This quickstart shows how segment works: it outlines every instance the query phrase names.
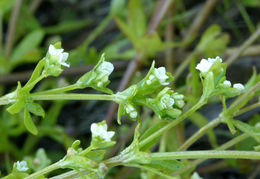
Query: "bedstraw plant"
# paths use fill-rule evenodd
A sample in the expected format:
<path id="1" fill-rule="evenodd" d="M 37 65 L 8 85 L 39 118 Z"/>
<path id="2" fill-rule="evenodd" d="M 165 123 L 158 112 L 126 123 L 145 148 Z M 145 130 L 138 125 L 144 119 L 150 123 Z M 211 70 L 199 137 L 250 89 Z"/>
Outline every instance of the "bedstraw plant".
<path id="1" fill-rule="evenodd" d="M 48 177 L 54 170 L 68 169 L 52 178 L 104 178 L 113 167 L 120 166 L 136 167 L 142 169 L 142 178 L 151 178 L 156 175 L 166 178 L 181 178 L 186 175 L 194 179 L 200 178 L 198 174 L 194 172 L 194 167 L 206 159 L 214 158 L 227 159 L 239 159 L 260 160 L 260 124 L 259 120 L 247 123 L 235 119 L 234 117 L 260 105 L 244 107 L 251 98 L 258 96 L 260 87 L 259 77 L 255 72 L 246 85 L 239 83 L 232 84 L 226 77 L 226 65 L 220 57 L 215 57 L 201 60 L 196 66 L 202 85 L 202 95 L 193 106 L 185 107 L 186 97 L 169 87 L 175 78 L 162 67 L 156 68 L 153 62 L 148 73 L 142 80 L 122 91 L 115 93 L 106 86 L 110 83 L 109 78 L 114 69 L 113 64 L 106 61 L 104 53 L 94 68 L 82 76 L 73 84 L 58 88 L 41 91 L 33 92 L 34 87 L 43 79 L 52 76 L 56 77 L 60 75 L 63 69 L 70 66 L 67 61 L 69 54 L 61 48 L 61 43 L 50 45 L 46 56 L 39 61 L 28 82 L 23 87 L 19 81 L 16 90 L 0 98 L 0 105 L 8 105 L 7 111 L 12 114 L 23 113 L 25 126 L 30 133 L 37 135 L 38 131 L 32 116 L 40 116 L 44 121 L 45 113 L 43 107 L 37 102 L 48 100 L 99 100 L 116 102 L 119 106 L 117 114 L 117 123 L 121 125 L 121 118 L 124 114 L 130 119 L 138 123 L 135 129 L 134 137 L 130 145 L 124 149 L 117 155 L 110 158 L 105 157 L 106 151 L 117 143 L 114 131 L 109 131 L 106 121 L 91 124 L 90 128 L 92 135 L 90 145 L 86 148 L 80 145 L 80 141 L 76 140 L 67 150 L 67 154 L 54 164 L 49 161 L 44 151 L 38 151 L 36 155 L 37 165 L 42 167 L 36 169 L 35 159 L 26 158 L 13 164 L 13 171 L 3 179 L 20 178 L 31 179 Z M 176 151 L 164 152 L 158 152 L 154 146 L 163 134 L 193 115 L 213 97 L 219 97 L 223 105 L 223 110 L 216 119 L 207 123 L 182 144 Z M 209 132 L 220 123 L 226 124 L 232 134 L 237 136 L 221 146 L 215 146 L 213 150 L 186 151 L 186 149 L 201 137 Z M 159 122 L 145 131 L 141 130 L 143 121 L 140 113 L 141 107 L 147 107 L 153 111 Z M 249 137 L 251 137 L 258 143 L 254 147 L 255 151 L 226 150 Z M 92 88 L 105 94 L 92 94 L 70 93 L 73 89 Z M 226 105 L 226 99 L 236 97 L 235 101 L 230 105 Z"/>

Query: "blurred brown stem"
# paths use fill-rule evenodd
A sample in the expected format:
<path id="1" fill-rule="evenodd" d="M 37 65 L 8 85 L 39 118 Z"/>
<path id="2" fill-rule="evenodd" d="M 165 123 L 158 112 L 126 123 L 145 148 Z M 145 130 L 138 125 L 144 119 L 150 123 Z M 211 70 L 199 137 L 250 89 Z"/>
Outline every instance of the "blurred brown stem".
<path id="1" fill-rule="evenodd" d="M 20 11 L 22 3 L 22 0 L 16 0 L 15 5 L 12 12 L 11 18 L 8 29 L 6 42 L 5 51 L 5 57 L 8 58 L 9 58 L 10 54 L 12 50 L 15 36 L 16 29 L 17 23 L 19 16 Z"/>

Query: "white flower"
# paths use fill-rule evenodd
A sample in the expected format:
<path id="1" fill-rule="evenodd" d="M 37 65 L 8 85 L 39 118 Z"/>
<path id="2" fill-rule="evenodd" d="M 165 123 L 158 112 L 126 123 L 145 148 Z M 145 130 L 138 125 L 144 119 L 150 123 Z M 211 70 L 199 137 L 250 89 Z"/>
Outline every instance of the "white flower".
<path id="1" fill-rule="evenodd" d="M 103 61 L 100 65 L 97 70 L 98 71 L 102 73 L 104 73 L 104 75 L 109 75 L 113 72 L 114 68 L 113 64 L 109 62 L 105 61 Z"/>
<path id="2" fill-rule="evenodd" d="M 57 58 L 59 64 L 63 65 L 64 66 L 68 67 L 70 66 L 67 62 L 66 64 L 66 60 L 68 59 L 69 54 L 66 52 L 62 52 L 65 50 L 63 49 L 56 49 L 55 46 L 51 45 L 50 44 L 48 51 L 49 54 L 55 58 Z"/>
<path id="3" fill-rule="evenodd" d="M 114 136 L 115 132 L 111 131 L 107 131 L 107 124 L 102 124 L 104 125 L 100 124 L 94 123 L 92 124 L 91 125 L 91 130 L 92 134 L 94 137 L 98 137 L 98 136 L 103 139 L 107 142 L 111 141 L 111 138 Z"/>
<path id="4" fill-rule="evenodd" d="M 237 83 L 233 85 L 233 88 L 235 88 L 241 91 L 245 90 L 244 89 L 244 85 L 240 83 Z"/>
<path id="5" fill-rule="evenodd" d="M 157 79 L 159 80 L 162 85 L 167 85 L 170 83 L 165 81 L 169 78 L 166 74 L 166 70 L 165 67 L 158 67 L 160 68 L 155 68 L 154 70 L 154 74 Z M 151 78 L 150 80 L 152 80 Z"/>
<path id="6" fill-rule="evenodd" d="M 222 83 L 227 87 L 231 87 L 231 82 L 228 80 L 226 80 Z"/>
<path id="7" fill-rule="evenodd" d="M 173 98 L 170 98 L 172 97 L 168 94 L 166 94 L 162 96 L 160 100 L 161 104 L 164 109 L 171 108 L 175 102 Z"/>
<path id="8" fill-rule="evenodd" d="M 205 59 L 202 59 L 198 65 L 197 63 L 196 69 L 202 72 L 208 72 L 212 65 L 213 64 Z"/>
<path id="9" fill-rule="evenodd" d="M 208 61 L 213 64 L 218 60 L 220 60 L 221 64 L 223 60 L 218 56 L 215 58 L 208 58 Z"/>
<path id="10" fill-rule="evenodd" d="M 126 109 L 126 113 L 130 115 L 131 118 L 136 118 L 138 115 L 137 111 L 135 109 L 131 104 L 127 104 Z"/>
<path id="11" fill-rule="evenodd" d="M 218 60 L 220 60 L 221 63 L 222 61 L 222 59 L 218 56 L 215 58 L 209 58 L 206 60 L 207 59 L 202 59 L 198 65 L 197 63 L 196 69 L 202 72 L 208 72 L 213 64 Z"/>
<path id="12" fill-rule="evenodd" d="M 203 178 L 199 176 L 197 172 L 194 172 L 192 176 L 191 175 L 191 179 L 203 179 Z"/>
<path id="13" fill-rule="evenodd" d="M 23 172 L 24 172 L 28 170 L 29 169 L 27 165 L 27 162 L 25 161 L 20 161 L 22 162 L 18 161 L 16 162 L 17 170 Z"/>

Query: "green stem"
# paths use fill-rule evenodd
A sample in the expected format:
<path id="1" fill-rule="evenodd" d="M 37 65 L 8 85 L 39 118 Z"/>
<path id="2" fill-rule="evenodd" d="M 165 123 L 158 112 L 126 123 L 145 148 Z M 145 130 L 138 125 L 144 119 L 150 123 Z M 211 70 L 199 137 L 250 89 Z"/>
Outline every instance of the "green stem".
<path id="1" fill-rule="evenodd" d="M 220 118 L 217 118 L 213 120 L 201 128 L 200 129 L 199 131 L 194 134 L 187 140 L 186 140 L 184 144 L 179 147 L 177 151 L 180 151 L 185 150 L 190 146 L 202 136 L 207 132 L 215 127 L 221 123 L 221 122 Z"/>
<path id="2" fill-rule="evenodd" d="M 93 148 L 94 147 L 90 146 L 84 150 L 79 154 L 82 156 L 84 156 L 92 150 Z"/>
<path id="3" fill-rule="evenodd" d="M 201 97 L 200 101 L 189 110 L 182 115 L 177 119 L 171 122 L 154 133 L 140 142 L 140 148 L 141 148 L 145 145 L 151 141 L 155 138 L 161 135 L 165 132 L 167 131 L 181 122 L 194 112 L 204 105 L 205 103 L 206 105 L 206 99 L 202 98 Z"/>
<path id="4" fill-rule="evenodd" d="M 247 134 L 243 134 L 241 135 L 240 135 L 225 143 L 216 149 L 217 150 L 223 150 L 227 149 L 244 140 L 250 136 Z M 172 174 L 172 176 L 178 175 L 184 172 L 185 172 L 190 169 L 195 167 L 206 160 L 208 159 L 203 158 L 205 159 L 198 159 L 187 165 L 184 169 L 179 171 Z"/>
<path id="5" fill-rule="evenodd" d="M 255 159 L 260 160 L 260 152 L 248 151 L 229 151 L 211 150 L 204 150 L 200 151 L 195 151 L 175 152 L 170 152 L 156 153 L 152 153 L 151 156 L 153 160 L 160 160 L 179 159 L 201 159 L 220 158 L 225 158 L 244 159 Z"/>
<path id="6" fill-rule="evenodd" d="M 25 85 L 23 88 L 25 90 L 35 86 L 36 84 L 44 78 L 47 76 L 44 75 L 42 75 L 40 76 L 34 80 L 34 81 L 30 83 Z"/>
<path id="7" fill-rule="evenodd" d="M 54 89 L 44 91 L 40 92 L 33 93 L 38 95 L 41 94 L 53 94 L 60 93 L 73 90 L 76 89 L 77 89 L 77 85 L 75 84 L 67 86 Z"/>
<path id="8" fill-rule="evenodd" d="M 255 103 L 251 105 L 245 107 L 240 110 L 236 113 L 236 117 L 238 115 L 240 115 L 244 113 L 252 110 L 256 108 L 260 107 L 260 102 L 256 102 L 258 103 Z"/>
<path id="9" fill-rule="evenodd" d="M 63 94 L 42 94 L 44 95 L 38 94 L 31 94 L 30 97 L 34 100 L 100 100 L 111 101 L 115 101 L 115 96 L 113 95 L 95 94 L 80 94 L 67 93 Z"/>
<path id="10" fill-rule="evenodd" d="M 34 179 L 43 175 L 52 171 L 60 168 L 62 161 L 62 160 L 59 161 L 45 168 L 43 168 L 43 169 L 36 172 L 26 177 L 25 179 Z"/>

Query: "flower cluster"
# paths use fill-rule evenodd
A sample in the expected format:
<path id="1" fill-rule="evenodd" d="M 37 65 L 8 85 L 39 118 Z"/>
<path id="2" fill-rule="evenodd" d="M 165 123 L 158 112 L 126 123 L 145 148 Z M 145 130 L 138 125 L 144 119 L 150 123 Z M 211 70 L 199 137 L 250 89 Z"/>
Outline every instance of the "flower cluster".
<path id="1" fill-rule="evenodd" d="M 181 110 L 179 109 L 183 108 L 184 104 L 185 104 L 183 100 L 184 96 L 176 92 L 174 93 L 169 87 L 165 87 L 160 93 L 158 93 L 157 97 L 153 99 L 148 99 L 150 106 L 160 118 L 165 119 L 174 119 L 178 117 L 181 113 Z"/>
<path id="2" fill-rule="evenodd" d="M 56 44 L 54 45 L 50 45 L 46 56 L 45 59 L 45 63 L 44 72 L 43 72 L 46 76 L 50 75 L 55 76 L 57 76 L 63 71 L 62 66 L 68 67 L 70 66 L 69 63 L 66 63 L 67 60 L 69 55 L 67 52 L 62 52 L 65 50 L 56 46 L 60 46 L 60 44 Z"/>
<path id="3" fill-rule="evenodd" d="M 103 122 L 99 123 L 93 123 L 91 126 L 92 138 L 98 138 L 107 142 L 110 142 L 115 133 L 116 132 L 111 131 L 107 131 L 107 124 Z"/>

